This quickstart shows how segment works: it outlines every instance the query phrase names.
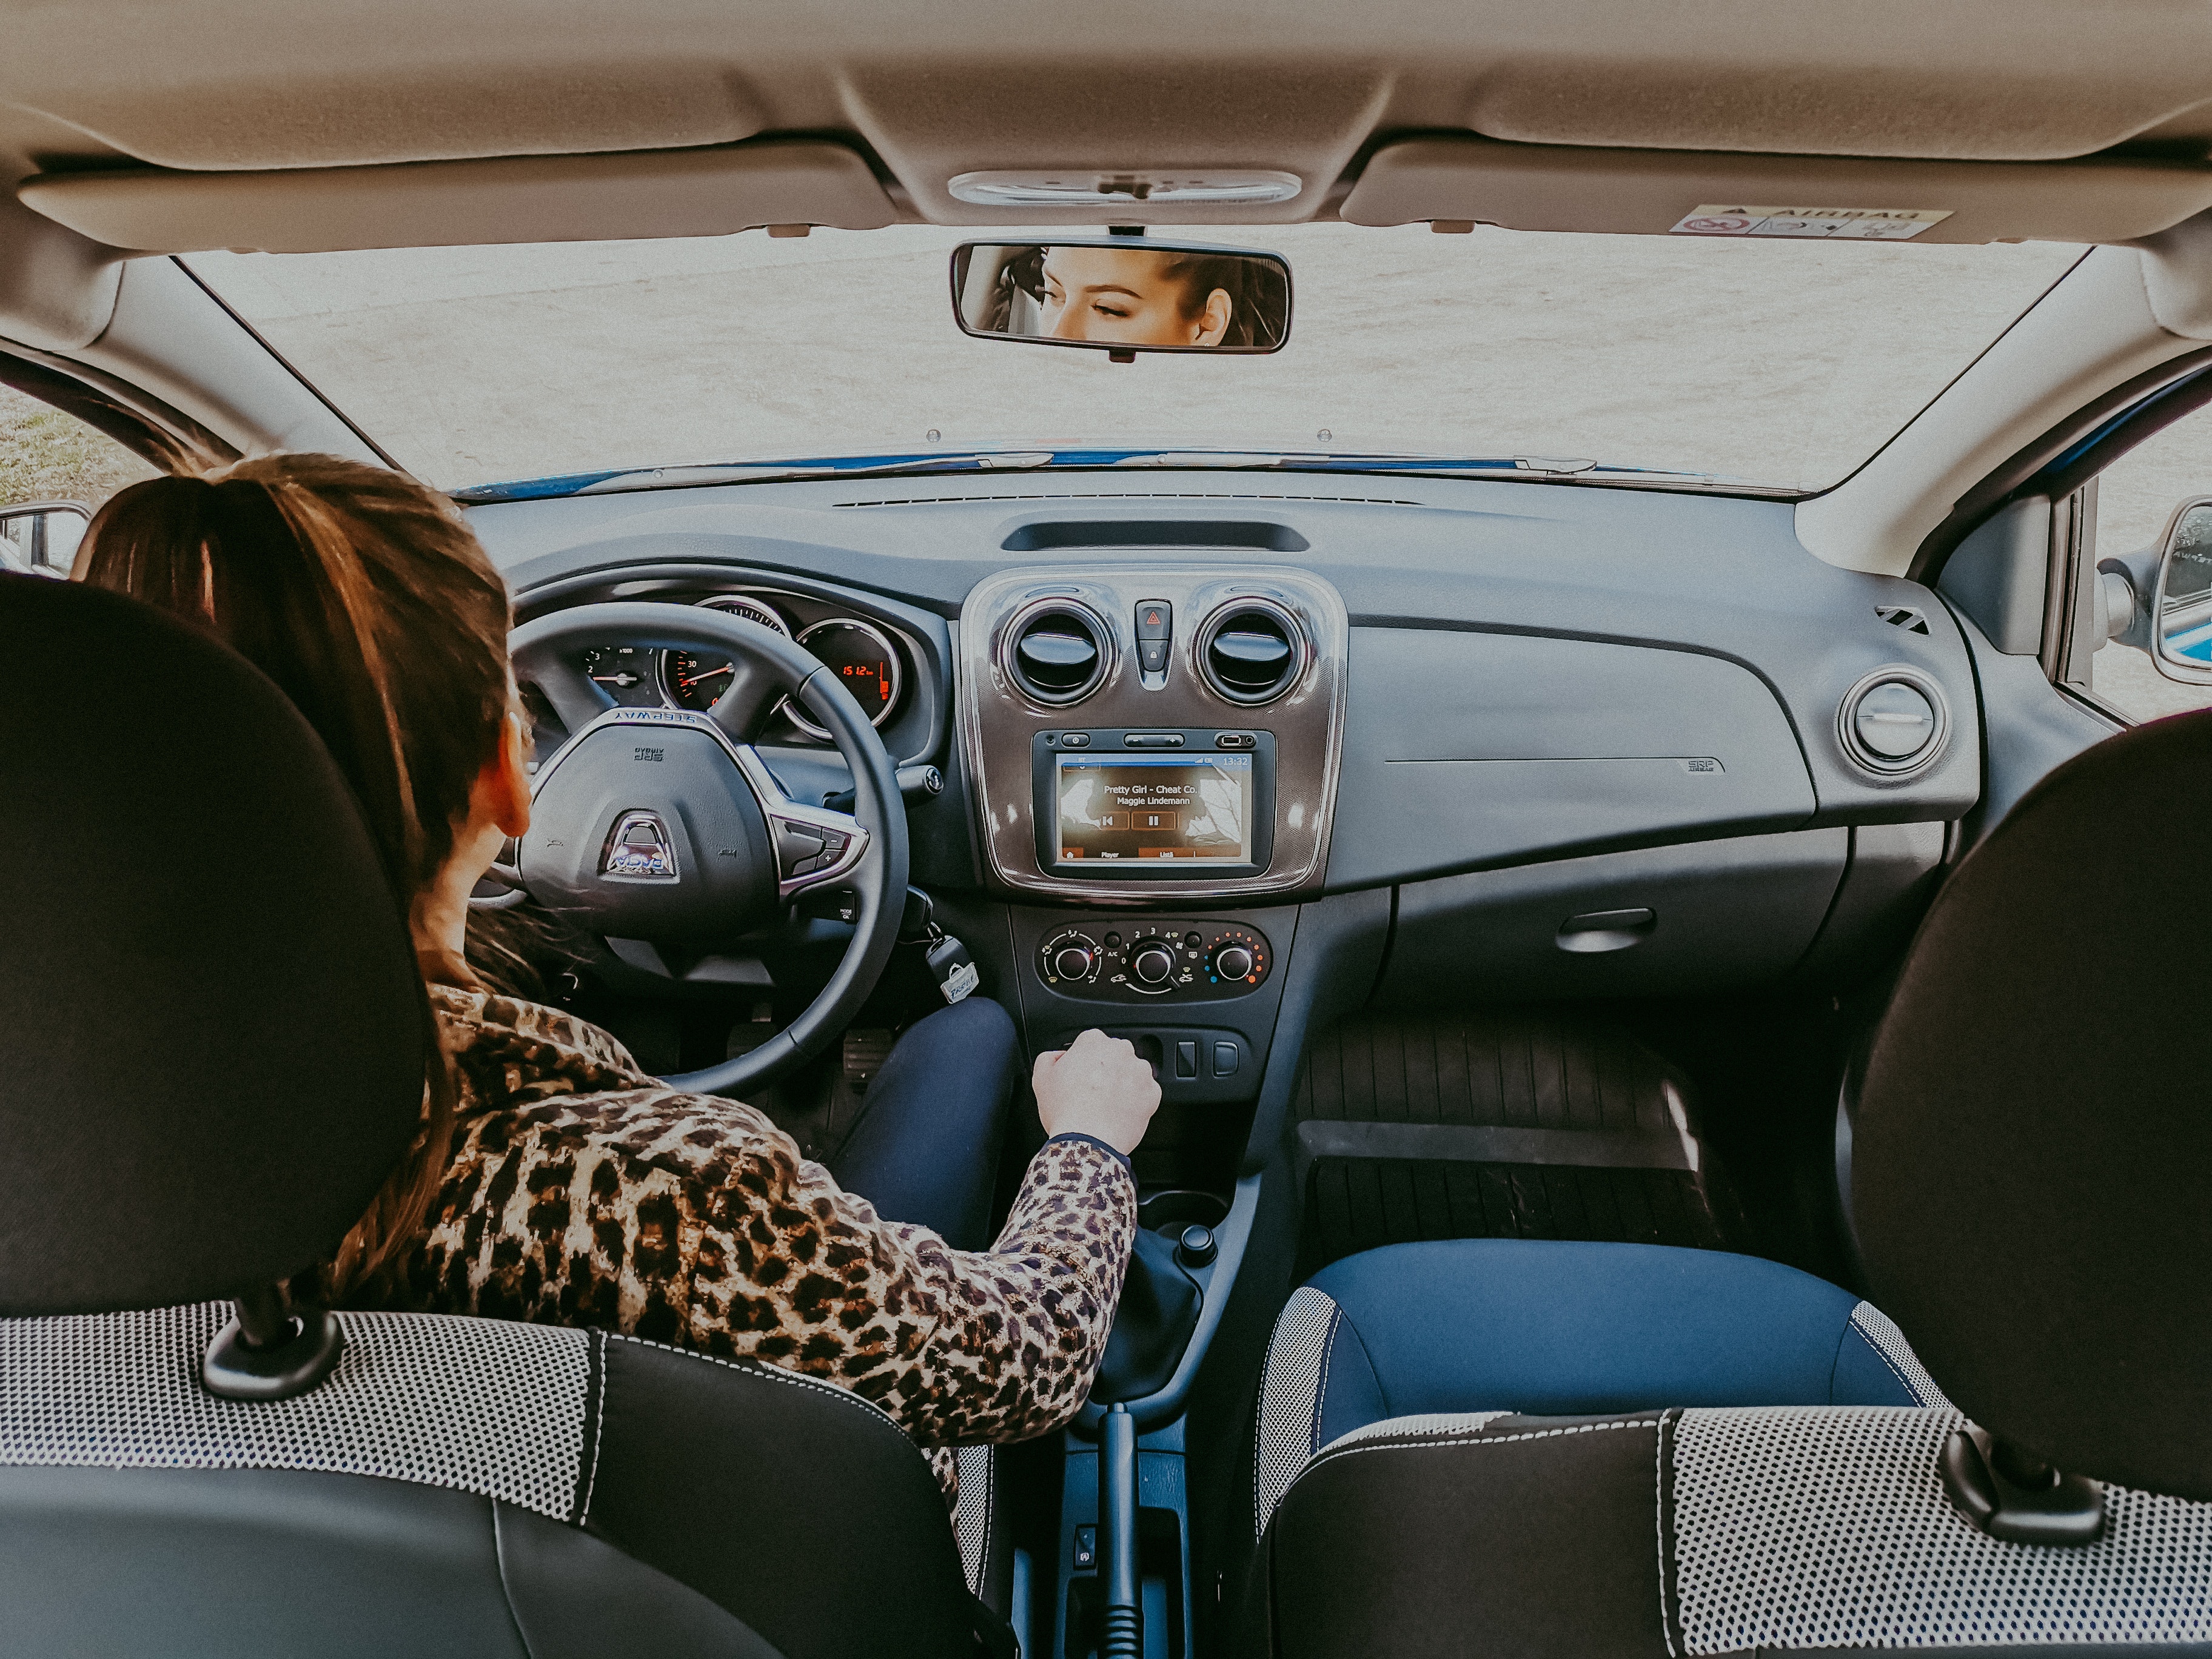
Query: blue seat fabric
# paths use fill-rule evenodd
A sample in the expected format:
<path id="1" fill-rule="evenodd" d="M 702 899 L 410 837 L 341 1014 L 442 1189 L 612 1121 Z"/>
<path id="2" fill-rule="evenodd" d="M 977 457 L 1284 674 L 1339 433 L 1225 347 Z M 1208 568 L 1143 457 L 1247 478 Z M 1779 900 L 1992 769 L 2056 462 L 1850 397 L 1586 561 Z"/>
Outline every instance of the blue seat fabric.
<path id="1" fill-rule="evenodd" d="M 1856 1405 L 1912 1407 L 1922 1403 L 1851 1318 L 1861 1299 L 1812 1275 L 1762 1259 L 1708 1250 L 1633 1244 L 1488 1239 L 1388 1245 L 1334 1263 L 1309 1281 L 1338 1303 L 1342 1313 L 1324 1361 L 1317 1445 L 1387 1417 L 1499 1409 L 1540 1415 L 1573 1415 L 1668 1407 Z"/>

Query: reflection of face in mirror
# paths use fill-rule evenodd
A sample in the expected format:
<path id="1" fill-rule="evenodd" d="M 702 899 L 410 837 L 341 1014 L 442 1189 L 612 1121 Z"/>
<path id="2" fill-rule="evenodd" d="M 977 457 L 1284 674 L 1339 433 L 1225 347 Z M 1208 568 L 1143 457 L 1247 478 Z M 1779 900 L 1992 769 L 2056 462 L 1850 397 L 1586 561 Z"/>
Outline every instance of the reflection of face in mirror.
<path id="1" fill-rule="evenodd" d="M 1042 333 L 1046 337 L 1121 344 L 1206 348 L 1221 345 L 1234 321 L 1235 304 L 1212 267 L 1230 265 L 1231 261 L 1172 251 L 1086 246 L 1056 246 L 1047 249 L 1043 261 Z"/>
<path id="2" fill-rule="evenodd" d="M 1119 238 L 1048 243 L 973 243 L 955 250 L 951 267 L 955 315 L 970 335 L 1103 349 L 1120 359 L 1149 350 L 1267 354 L 1283 348 L 1290 332 L 1291 294 L 1289 268 L 1280 257 L 1255 251 L 1189 246 Z"/>

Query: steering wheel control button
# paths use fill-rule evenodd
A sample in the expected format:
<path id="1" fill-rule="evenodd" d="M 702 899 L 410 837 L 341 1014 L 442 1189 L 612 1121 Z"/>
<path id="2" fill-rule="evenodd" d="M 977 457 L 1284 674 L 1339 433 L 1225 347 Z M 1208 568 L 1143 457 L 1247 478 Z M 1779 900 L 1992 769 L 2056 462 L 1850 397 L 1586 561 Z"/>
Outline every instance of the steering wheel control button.
<path id="1" fill-rule="evenodd" d="M 658 813 L 648 811 L 631 811 L 622 815 L 616 823 L 602 856 L 599 872 L 602 877 L 615 881 L 676 882 L 680 878 L 667 829 Z"/>
<path id="2" fill-rule="evenodd" d="M 774 820 L 778 863 L 787 875 L 807 873 L 818 867 L 825 848 L 825 833 L 782 819 Z"/>

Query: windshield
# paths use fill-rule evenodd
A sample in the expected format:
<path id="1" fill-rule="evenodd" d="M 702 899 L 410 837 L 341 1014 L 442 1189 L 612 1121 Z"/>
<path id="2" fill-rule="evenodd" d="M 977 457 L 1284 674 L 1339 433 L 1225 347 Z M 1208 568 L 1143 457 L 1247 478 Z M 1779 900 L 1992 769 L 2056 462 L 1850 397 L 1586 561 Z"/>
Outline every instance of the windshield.
<path id="1" fill-rule="evenodd" d="M 441 488 L 655 466 L 1002 447 L 1217 450 L 1585 460 L 1797 491 L 1834 484 L 1892 436 L 2081 254 L 2055 243 L 1982 246 L 1518 233 L 1479 227 L 1470 234 L 1314 224 L 1172 232 L 1176 238 L 1273 249 L 1291 264 L 1295 306 L 1290 343 L 1269 356 L 1153 356 L 1117 365 L 1103 354 L 968 337 L 951 316 L 947 256 L 973 233 L 919 225 L 775 240 L 761 233 L 716 239 L 283 255 L 194 255 L 191 266 L 398 462 Z"/>

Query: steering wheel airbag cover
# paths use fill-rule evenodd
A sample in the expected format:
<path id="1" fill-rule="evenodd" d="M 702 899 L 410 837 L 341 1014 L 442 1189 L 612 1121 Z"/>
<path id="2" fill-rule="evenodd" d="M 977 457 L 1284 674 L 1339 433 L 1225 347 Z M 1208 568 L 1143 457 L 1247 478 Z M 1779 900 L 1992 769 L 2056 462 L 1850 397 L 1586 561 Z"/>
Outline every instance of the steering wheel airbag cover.
<path id="1" fill-rule="evenodd" d="M 541 902 L 563 910 L 600 933 L 667 940 L 728 937 L 774 918 L 777 899 L 775 855 L 761 808 L 713 734 L 696 729 L 608 726 L 589 732 L 563 752 L 535 797 L 533 832 L 522 840 L 520 866 L 525 883 Z"/>

